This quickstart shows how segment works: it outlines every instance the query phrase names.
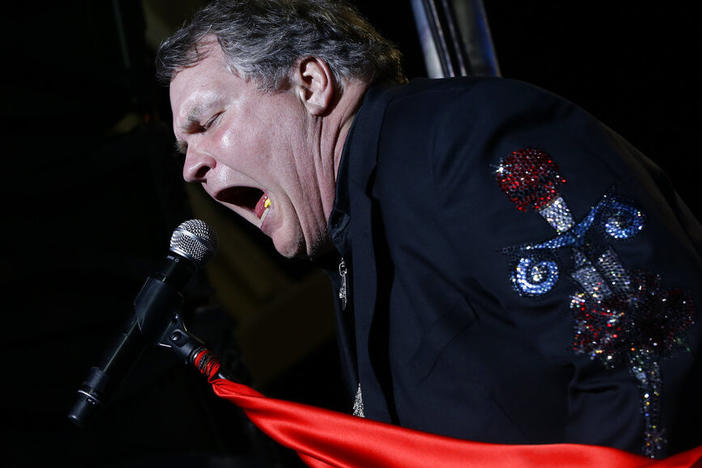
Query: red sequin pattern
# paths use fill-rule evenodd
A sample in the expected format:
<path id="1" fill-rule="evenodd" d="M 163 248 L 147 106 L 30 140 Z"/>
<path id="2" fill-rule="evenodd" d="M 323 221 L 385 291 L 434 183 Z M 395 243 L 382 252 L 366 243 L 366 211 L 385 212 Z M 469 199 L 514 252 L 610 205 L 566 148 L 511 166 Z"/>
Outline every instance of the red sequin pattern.
<path id="1" fill-rule="evenodd" d="M 525 211 L 529 208 L 536 210 L 541 209 L 558 196 L 558 186 L 566 181 L 559 173 L 558 166 L 546 152 L 533 148 L 525 148 L 513 152 L 501 161 L 496 171 L 497 181 L 501 189 L 520 211 Z"/>
<path id="2" fill-rule="evenodd" d="M 572 297 L 570 306 L 576 322 L 576 332 L 573 345 L 575 352 L 589 355 L 592 359 L 599 358 L 607 365 L 612 365 L 623 360 L 629 352 L 643 351 L 657 355 L 663 355 L 681 342 L 684 332 L 694 323 L 695 309 L 692 299 L 680 289 L 664 289 L 658 276 L 638 271 L 633 274 L 631 294 L 625 295 L 614 295 L 602 301 L 594 301 L 586 297 L 585 293 L 577 293 Z"/>

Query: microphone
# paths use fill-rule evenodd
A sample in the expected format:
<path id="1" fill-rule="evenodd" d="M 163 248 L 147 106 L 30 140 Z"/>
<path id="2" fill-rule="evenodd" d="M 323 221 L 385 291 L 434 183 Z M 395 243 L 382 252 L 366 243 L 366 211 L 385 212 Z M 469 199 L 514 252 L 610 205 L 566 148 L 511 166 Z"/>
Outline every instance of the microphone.
<path id="1" fill-rule="evenodd" d="M 85 427 L 106 402 L 118 384 L 141 353 L 147 344 L 157 342 L 168 326 L 182 302 L 182 291 L 194 273 L 210 259 L 216 248 L 216 235 L 208 224 L 198 219 L 193 219 L 184 222 L 175 229 L 171 237 L 169 253 L 161 266 L 156 272 L 149 276 L 134 301 L 134 313 L 112 347 L 107 352 L 100 366 L 92 367 L 78 391 L 78 397 L 68 416 L 77 426 Z"/>

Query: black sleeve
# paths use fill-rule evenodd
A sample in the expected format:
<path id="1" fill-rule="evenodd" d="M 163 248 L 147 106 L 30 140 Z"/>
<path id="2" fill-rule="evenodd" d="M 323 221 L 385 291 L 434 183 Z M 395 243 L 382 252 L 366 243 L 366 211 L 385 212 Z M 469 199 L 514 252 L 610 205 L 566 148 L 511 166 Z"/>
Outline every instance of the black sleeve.
<path id="1" fill-rule="evenodd" d="M 518 330 L 519 347 L 536 349 L 532 358 L 540 356 L 545 364 L 569 368 L 568 378 L 552 385 L 566 385 L 566 441 L 610 445 L 637 451 L 648 442 L 667 440 L 672 452 L 700 443 L 702 427 L 700 406 L 689 389 L 701 389 L 697 356 L 701 332 L 697 318 L 702 282 L 702 229 L 658 167 L 606 126 L 575 105 L 538 88 L 510 80 L 486 80 L 453 95 L 439 106 L 442 110 L 431 126 L 431 174 L 438 205 L 435 215 L 456 262 L 447 267 L 464 287 L 479 316 L 495 317 Z M 571 216 L 571 225 L 558 225 L 548 221 L 548 208 L 560 196 L 562 205 L 553 216 Z M 512 171 L 512 181 L 501 177 L 501 171 Z M 536 176 L 535 184 L 521 179 Z"/>

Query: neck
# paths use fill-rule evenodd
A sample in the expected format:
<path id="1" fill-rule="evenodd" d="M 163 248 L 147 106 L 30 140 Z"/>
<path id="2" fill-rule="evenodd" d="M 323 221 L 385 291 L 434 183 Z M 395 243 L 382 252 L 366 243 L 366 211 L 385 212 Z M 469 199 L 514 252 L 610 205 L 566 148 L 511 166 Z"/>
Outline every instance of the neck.
<path id="1" fill-rule="evenodd" d="M 333 155 L 333 160 L 334 180 L 336 180 L 343 150 L 350 129 L 362 100 L 364 94 L 368 87 L 368 84 L 355 80 L 346 83 L 337 107 L 341 112 L 337 133 L 334 140 Z"/>
<path id="2" fill-rule="evenodd" d="M 328 218 L 331 213 L 335 196 L 336 180 L 343 151 L 350 129 L 365 92 L 369 84 L 356 80 L 352 80 L 345 83 L 340 95 L 331 112 L 322 119 L 321 137 L 319 155 L 330 155 L 323 160 L 323 168 L 322 173 L 325 180 L 320 182 L 322 187 L 327 186 L 326 193 L 322 198 L 324 214 Z"/>

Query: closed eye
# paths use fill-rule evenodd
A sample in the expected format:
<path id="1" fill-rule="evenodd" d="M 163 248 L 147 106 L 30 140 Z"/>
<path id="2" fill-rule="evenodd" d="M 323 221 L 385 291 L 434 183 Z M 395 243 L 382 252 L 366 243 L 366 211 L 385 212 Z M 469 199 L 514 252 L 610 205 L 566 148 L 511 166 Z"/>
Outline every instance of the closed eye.
<path id="1" fill-rule="evenodd" d="M 196 121 L 191 121 L 189 125 L 186 127 L 185 131 L 189 134 L 201 133 L 206 131 L 214 125 L 222 113 L 217 113 L 211 117 L 208 121 L 203 124 Z M 188 143 L 182 140 L 177 140 L 175 143 L 175 148 L 177 152 L 183 155 L 187 155 Z"/>
<path id="2" fill-rule="evenodd" d="M 201 133 L 206 131 L 214 125 L 222 114 L 221 112 L 215 114 L 206 121 L 203 124 L 199 119 L 189 118 L 187 124 L 183 127 L 183 131 L 187 134 L 196 134 Z M 177 143 L 179 151 L 181 150 L 180 146 L 182 146 L 181 143 Z"/>
<path id="3" fill-rule="evenodd" d="M 222 114 L 221 112 L 214 115 L 208 120 L 203 124 L 201 126 L 202 131 L 206 131 L 207 130 L 214 125 L 219 118 Z"/>

